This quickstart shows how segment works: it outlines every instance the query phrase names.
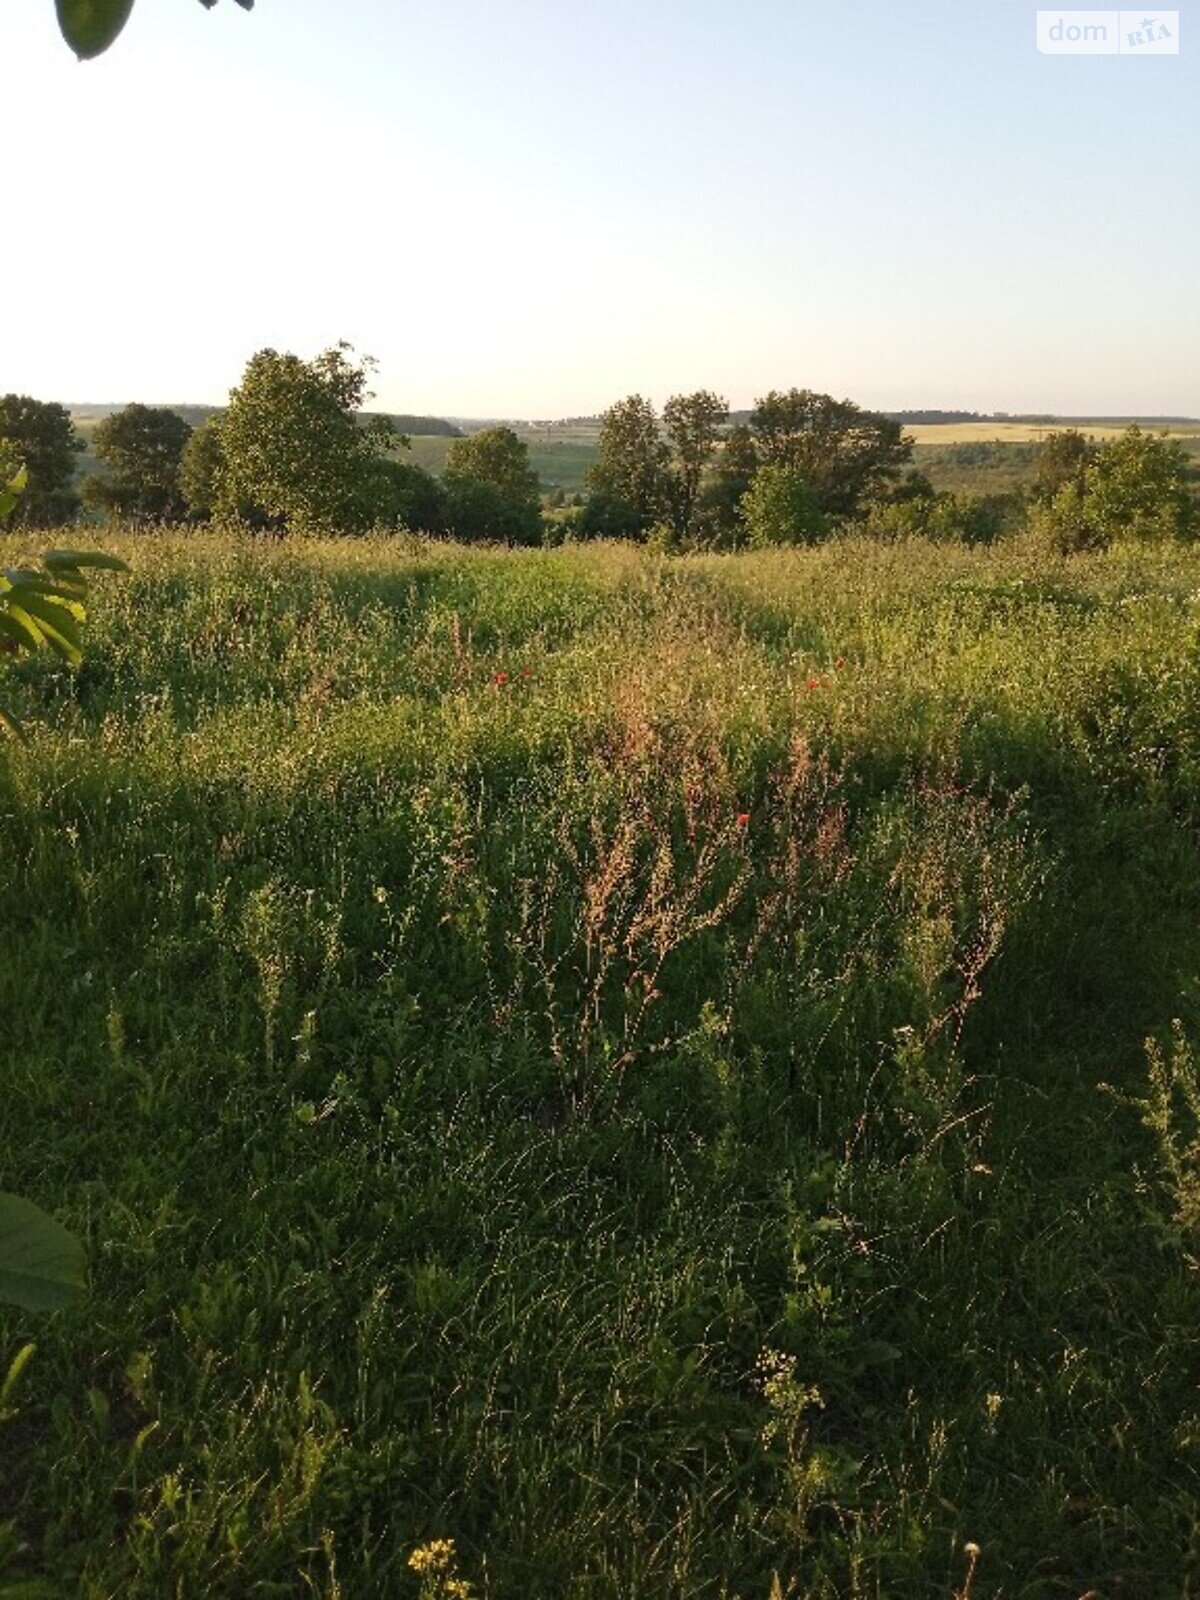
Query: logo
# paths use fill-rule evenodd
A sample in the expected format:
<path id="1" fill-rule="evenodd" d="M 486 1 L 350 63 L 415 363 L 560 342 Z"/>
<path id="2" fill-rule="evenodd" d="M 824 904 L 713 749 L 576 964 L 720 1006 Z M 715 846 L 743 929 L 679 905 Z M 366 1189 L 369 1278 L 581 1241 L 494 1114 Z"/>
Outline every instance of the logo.
<path id="1" fill-rule="evenodd" d="M 1179 12 L 1089 11 L 1037 11 L 1037 41 L 1039 50 L 1044 54 L 1175 55 L 1179 53 Z"/>

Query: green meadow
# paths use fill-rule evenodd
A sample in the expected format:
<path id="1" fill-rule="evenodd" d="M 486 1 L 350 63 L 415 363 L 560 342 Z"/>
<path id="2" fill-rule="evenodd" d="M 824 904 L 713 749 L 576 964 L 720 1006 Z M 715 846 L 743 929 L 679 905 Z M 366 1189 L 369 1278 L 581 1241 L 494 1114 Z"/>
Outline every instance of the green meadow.
<path id="1" fill-rule="evenodd" d="M 0 1596 L 101 1600 L 370 1600 L 951 1599 L 1184 1600 L 1200 1583 L 1200 1100 L 1190 1042 L 1200 1025 L 1200 553 L 1176 547 L 1054 558 L 1012 541 L 990 549 L 849 541 L 759 554 L 676 558 L 607 544 L 517 552 L 393 540 L 269 541 L 186 533 L 109 539 L 134 573 L 97 583 L 83 667 L 26 659 L 7 673 L 30 738 L 0 751 L 4 1185 L 50 1209 L 87 1242 L 89 1294 L 52 1317 L 0 1310 Z M 7 535 L 7 560 L 41 547 Z"/>
<path id="2" fill-rule="evenodd" d="M 583 489 L 586 472 L 599 460 L 597 438 L 583 439 L 574 436 L 560 437 L 552 432 L 517 427 L 517 431 L 528 447 L 530 464 L 539 477 L 542 489 L 578 493 Z M 431 435 L 412 435 L 407 449 L 396 451 L 396 460 L 410 462 L 438 475 L 442 473 L 452 439 Z"/>

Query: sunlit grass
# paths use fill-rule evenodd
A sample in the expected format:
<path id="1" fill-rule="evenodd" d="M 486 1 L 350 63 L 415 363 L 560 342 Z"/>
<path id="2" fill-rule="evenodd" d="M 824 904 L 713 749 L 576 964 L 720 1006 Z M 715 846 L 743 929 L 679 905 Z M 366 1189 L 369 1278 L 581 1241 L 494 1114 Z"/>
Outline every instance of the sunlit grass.
<path id="1" fill-rule="evenodd" d="M 369 540 L 295 544 L 181 535 L 114 540 L 135 571 L 96 593 L 86 664 L 73 676 L 42 660 L 13 669 L 32 743 L 3 751 L 3 1178 L 86 1234 L 93 1275 L 87 1302 L 50 1320 L 0 1317 L 0 1372 L 29 1338 L 40 1345 L 0 1419 L 0 1579 L 74 1597 L 415 1596 L 436 1577 L 488 1597 L 741 1596 L 950 1596 L 980 1544 L 973 1594 L 1183 1596 L 1194 1577 L 1197 1317 L 1186 1106 L 1167 1092 L 1192 1059 L 1170 1030 L 1196 1031 L 1200 555 L 1134 550 L 1057 562 L 1016 545 L 987 551 L 846 542 L 801 552 L 670 560 L 616 545 L 518 553 Z M 409 1561 L 441 1539 L 455 1541 L 454 1570 Z"/>

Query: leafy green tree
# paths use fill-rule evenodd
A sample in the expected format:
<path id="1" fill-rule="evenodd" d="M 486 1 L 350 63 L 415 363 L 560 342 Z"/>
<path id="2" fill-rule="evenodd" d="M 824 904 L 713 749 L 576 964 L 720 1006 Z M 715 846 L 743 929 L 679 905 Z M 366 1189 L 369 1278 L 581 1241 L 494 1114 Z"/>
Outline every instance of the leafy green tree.
<path id="1" fill-rule="evenodd" d="M 81 59 L 94 57 L 102 53 L 112 44 L 127 22 L 135 0 L 56 0 L 57 15 L 64 38 Z M 235 0 L 243 9 L 251 10 L 255 0 Z M 217 0 L 199 0 L 206 8 L 211 9 Z"/>
<path id="2" fill-rule="evenodd" d="M 219 438 L 223 456 L 214 511 L 221 518 L 261 520 L 277 529 L 316 534 L 363 531 L 379 519 L 387 487 L 381 467 L 394 436 L 390 424 L 380 416 L 361 426 L 357 417 L 367 396 L 367 363 L 353 364 L 343 343 L 308 361 L 267 348 L 252 357 L 221 421 Z"/>
<path id="3" fill-rule="evenodd" d="M 739 514 L 744 541 L 752 546 L 790 545 L 816 542 L 825 536 L 828 526 L 826 517 L 811 487 L 797 470 L 784 462 L 772 462 L 759 469 L 741 501 Z"/>
<path id="4" fill-rule="evenodd" d="M 81 505 L 72 485 L 78 456 L 85 448 L 65 406 L 11 393 L 0 398 L 0 483 L 7 482 L 22 465 L 27 473 L 27 489 L 17 505 L 14 518 L 17 525 L 51 527 L 72 520 L 77 514 Z"/>
<path id="5" fill-rule="evenodd" d="M 918 538 L 937 543 L 992 544 L 1005 532 L 1010 520 L 1021 508 L 1021 497 L 1012 495 L 976 495 L 948 492 L 937 493 L 931 492 L 896 493 L 874 501 L 868 506 L 860 527 L 868 536 L 884 541 Z"/>
<path id="6" fill-rule="evenodd" d="M 806 390 L 793 389 L 785 393 L 773 391 L 757 402 L 749 421 L 761 462 L 789 468 L 808 485 L 821 511 L 838 516 L 854 516 L 863 504 L 892 482 L 911 456 L 912 440 L 903 435 L 901 423 L 864 410 L 849 401 Z"/>
<path id="7" fill-rule="evenodd" d="M 526 545 L 540 543 L 542 534 L 540 512 L 535 525 L 527 508 L 515 503 L 490 481 L 458 474 L 444 476 L 442 484 L 445 500 L 447 529 L 454 537 L 469 542 L 498 542 Z"/>
<path id="8" fill-rule="evenodd" d="M 447 524 L 447 504 L 445 491 L 434 475 L 418 464 L 409 462 L 387 461 L 381 464 L 382 481 L 381 494 L 381 521 L 388 526 L 397 526 L 413 532 L 440 533 L 445 531 Z"/>
<path id="9" fill-rule="evenodd" d="M 189 515 L 204 522 L 212 518 L 220 498 L 220 486 L 224 463 L 220 416 L 215 414 L 206 418 L 189 436 L 182 451 L 179 470 L 179 490 Z"/>
<path id="10" fill-rule="evenodd" d="M 727 423 L 729 414 L 728 401 L 709 391 L 701 391 L 671 397 L 664 406 L 663 423 L 670 451 L 669 478 L 670 521 L 677 541 L 684 544 L 692 538 L 703 478 L 716 452 L 722 427 Z"/>
<path id="11" fill-rule="evenodd" d="M 105 417 L 94 431 L 93 452 L 109 472 L 93 475 L 84 481 L 83 496 L 86 504 L 134 521 L 173 521 L 183 516 L 186 508 L 180 484 L 182 455 L 193 430 L 178 414 L 168 409 L 132 404 Z"/>
<path id="12" fill-rule="evenodd" d="M 1043 504 L 1049 503 L 1068 483 L 1076 483 L 1082 487 L 1087 467 L 1094 458 L 1096 451 L 1095 441 L 1075 429 L 1050 431 L 1038 451 L 1035 477 L 1030 492 L 1034 500 Z"/>
<path id="13" fill-rule="evenodd" d="M 587 476 L 588 490 L 585 500 L 572 519 L 570 524 L 572 536 L 581 539 L 607 539 L 618 540 L 644 537 L 650 524 L 639 512 L 637 508 L 617 490 L 606 485 L 597 470 L 592 468 Z"/>
<path id="14" fill-rule="evenodd" d="M 1179 442 L 1149 434 L 1132 425 L 1119 437 L 1097 446 L 1080 476 L 1068 480 L 1044 507 L 1035 525 L 1055 548 L 1064 552 L 1104 547 L 1123 539 L 1154 541 L 1188 538 L 1195 532 L 1198 518 L 1187 454 Z"/>
<path id="15" fill-rule="evenodd" d="M 513 503 L 540 504 L 540 485 L 538 476 L 530 463 L 528 447 L 510 427 L 495 425 L 455 440 L 448 449 L 444 471 L 446 476 L 472 477 L 491 484 Z"/>
<path id="16" fill-rule="evenodd" d="M 1158 438 L 1133 425 L 1118 438 L 1107 442 L 1096 453 L 1084 477 L 1087 514 L 1106 544 L 1120 538 L 1155 540 L 1187 537 L 1196 525 L 1196 505 L 1190 488 L 1190 461 L 1181 443 L 1163 436 Z"/>
<path id="17" fill-rule="evenodd" d="M 693 543 L 714 549 L 739 544 L 742 534 L 739 512 L 740 504 L 759 466 L 758 451 L 751 430 L 742 422 L 731 428 L 720 444 L 701 488 L 693 528 Z"/>
<path id="18" fill-rule="evenodd" d="M 651 526 L 669 516 L 671 504 L 670 448 L 662 433 L 653 405 L 640 395 L 632 395 L 608 408 L 602 415 L 598 445 L 599 459 L 587 476 L 588 488 L 604 510 L 604 536 L 641 538 Z M 583 530 L 593 537 L 601 530 L 590 526 L 592 518 L 583 518 Z"/>
<path id="19" fill-rule="evenodd" d="M 493 538 L 519 544 L 539 544 L 542 534 L 539 478 L 530 464 L 528 447 L 511 428 L 497 425 L 453 441 L 448 451 L 443 477 L 451 531 L 465 538 Z M 491 531 L 480 531 L 482 520 L 491 517 Z"/>

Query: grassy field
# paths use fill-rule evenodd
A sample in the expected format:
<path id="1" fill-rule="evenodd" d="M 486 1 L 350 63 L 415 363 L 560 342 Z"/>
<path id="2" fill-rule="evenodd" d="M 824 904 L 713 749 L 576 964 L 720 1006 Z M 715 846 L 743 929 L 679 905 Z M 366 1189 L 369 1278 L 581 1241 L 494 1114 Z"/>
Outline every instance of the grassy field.
<path id="1" fill-rule="evenodd" d="M 909 424 L 904 427 L 916 444 L 928 446 L 991 442 L 1014 444 L 1041 443 L 1049 432 L 1075 426 L 1097 440 L 1116 438 L 1124 431 L 1126 424 L 1122 422 L 1110 425 L 1089 422 L 1077 424 L 1057 420 L 1046 424 L 994 421 L 942 424 Z M 1172 437 L 1187 440 L 1200 440 L 1200 423 L 1179 423 L 1157 428 L 1146 425 L 1148 431 L 1168 433 Z"/>
<path id="2" fill-rule="evenodd" d="M 569 493 L 582 489 L 586 472 L 598 460 L 598 449 L 594 439 L 590 442 L 573 439 L 558 439 L 539 430 L 518 431 L 529 447 L 530 463 L 539 476 L 543 490 L 558 488 Z M 409 450 L 399 452 L 398 459 L 415 463 L 438 475 L 442 472 L 451 439 L 434 436 L 412 436 Z"/>
<path id="3" fill-rule="evenodd" d="M 47 1319 L 0 1312 L 0 1374 L 29 1340 L 38 1350 L 0 1398 L 0 1595 L 102 1600 L 245 1600 L 252 1596 L 632 1600 L 954 1596 L 981 1545 L 970 1600 L 1184 1600 L 1200 1582 L 1200 1300 L 1195 1067 L 1186 1041 L 1200 1028 L 1200 554 L 1127 551 L 1057 563 L 1024 551 L 848 543 L 795 552 L 669 561 L 619 546 L 511 553 L 368 541 L 262 544 L 188 535 L 113 541 L 136 570 L 97 595 L 87 662 L 74 676 L 39 660 L 12 669 L 32 740 L 0 754 L 5 1092 L 0 1098 L 3 1183 L 45 1204 L 87 1238 L 92 1288 L 84 1303 Z"/>

